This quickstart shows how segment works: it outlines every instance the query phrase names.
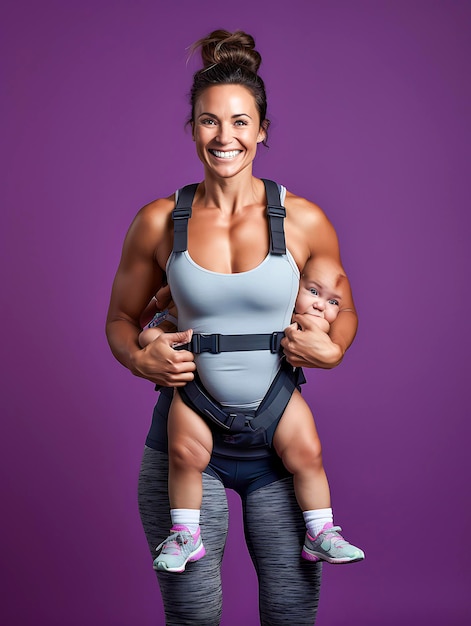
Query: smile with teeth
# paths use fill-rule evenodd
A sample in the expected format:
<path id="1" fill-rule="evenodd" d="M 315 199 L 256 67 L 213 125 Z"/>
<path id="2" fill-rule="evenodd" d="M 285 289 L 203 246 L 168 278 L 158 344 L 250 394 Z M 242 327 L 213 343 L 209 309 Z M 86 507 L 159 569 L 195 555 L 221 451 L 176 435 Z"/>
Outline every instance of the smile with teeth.
<path id="1" fill-rule="evenodd" d="M 209 152 L 215 156 L 219 158 L 230 159 L 235 157 L 241 152 L 243 152 L 241 150 L 221 151 L 213 149 L 210 149 Z"/>

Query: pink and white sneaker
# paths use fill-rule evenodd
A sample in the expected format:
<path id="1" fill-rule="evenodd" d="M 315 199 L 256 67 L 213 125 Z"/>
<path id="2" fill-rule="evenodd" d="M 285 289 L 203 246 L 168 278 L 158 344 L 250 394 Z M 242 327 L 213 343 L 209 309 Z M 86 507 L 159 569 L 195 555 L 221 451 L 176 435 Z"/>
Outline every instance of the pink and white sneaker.
<path id="1" fill-rule="evenodd" d="M 364 559 L 365 555 L 363 551 L 347 542 L 339 533 L 341 527 L 335 527 L 331 524 L 326 524 L 321 532 L 314 539 L 307 531 L 302 552 L 302 557 L 307 560 L 315 562 L 321 560 L 326 561 L 332 564 L 339 564 L 356 562 Z"/>
<path id="2" fill-rule="evenodd" d="M 194 536 L 185 525 L 174 525 L 171 529 L 171 533 L 156 549 L 156 551 L 162 550 L 153 563 L 153 568 L 156 570 L 180 573 L 184 571 L 187 563 L 198 560 L 205 556 L 206 552 L 202 540 L 199 526 Z"/>

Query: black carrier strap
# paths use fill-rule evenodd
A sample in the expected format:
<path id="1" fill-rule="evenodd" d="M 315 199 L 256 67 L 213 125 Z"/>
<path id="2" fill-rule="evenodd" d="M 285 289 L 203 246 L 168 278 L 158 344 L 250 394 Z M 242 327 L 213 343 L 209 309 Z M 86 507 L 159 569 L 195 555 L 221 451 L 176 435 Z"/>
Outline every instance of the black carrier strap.
<path id="1" fill-rule="evenodd" d="M 279 371 L 257 411 L 227 410 L 207 393 L 196 373 L 195 379 L 177 390 L 185 403 L 227 433 L 238 433 L 248 426 L 253 430 L 267 429 L 281 417 L 295 388 L 306 381 L 300 368 L 293 369 L 284 359 Z M 190 343 L 174 348 L 179 350 L 186 349 L 198 354 L 204 352 L 217 353 L 231 351 L 266 350 L 276 353 L 280 350 L 284 333 L 280 331 L 267 334 L 230 335 L 210 334 L 194 334 Z M 286 253 L 286 247 L 284 231 L 285 208 L 281 205 L 278 185 L 270 180 L 262 179 L 265 187 L 267 200 L 267 213 L 270 242 L 270 254 L 281 255 Z M 191 216 L 193 200 L 198 184 L 191 184 L 180 189 L 176 206 L 172 213 L 174 224 L 174 235 L 173 252 L 186 252 L 188 245 L 188 221 Z"/>
<path id="2" fill-rule="evenodd" d="M 286 247 L 284 231 L 284 219 L 286 215 L 286 209 L 281 205 L 278 185 L 273 181 L 266 179 L 262 179 L 265 187 L 267 202 L 267 211 L 270 239 L 270 253 L 280 255 L 286 253 Z M 179 191 L 177 203 L 175 208 L 172 212 L 172 218 L 174 222 L 174 237 L 173 252 L 179 252 L 186 251 L 188 246 L 188 221 L 192 213 L 192 205 L 198 184 L 196 183 L 185 186 Z"/>
<path id="3" fill-rule="evenodd" d="M 262 429 L 267 430 L 271 424 L 280 418 L 284 412 L 295 388 L 304 383 L 305 379 L 301 369 L 290 366 L 284 359 L 282 365 L 258 409 L 254 411 L 247 411 L 224 407 L 220 404 L 206 391 L 197 375 L 193 381 L 189 382 L 183 387 L 178 388 L 178 392 L 185 403 L 194 410 L 227 433 L 237 433 L 242 431 L 247 424 L 252 430 Z"/>
<path id="4" fill-rule="evenodd" d="M 268 334 L 225 335 L 215 334 L 194 334 L 190 343 L 175 347 L 179 350 L 186 349 L 198 354 L 202 352 L 209 352 L 215 354 L 222 352 L 261 350 L 269 350 L 273 353 L 277 353 L 281 347 L 281 340 L 284 336 L 283 330 Z M 270 254 L 282 255 L 286 253 L 286 248 L 284 232 L 284 219 L 286 215 L 285 208 L 281 205 L 278 185 L 273 181 L 266 179 L 262 179 L 265 187 L 267 202 L 267 212 L 270 240 Z M 172 217 L 174 224 L 174 231 L 173 252 L 186 252 L 188 245 L 188 221 L 192 213 L 192 205 L 198 184 L 194 183 L 183 187 L 179 192 L 176 206 L 172 213 Z"/>
<path id="5" fill-rule="evenodd" d="M 270 239 L 270 253 L 273 254 L 281 255 L 286 253 L 286 247 L 284 231 L 284 219 L 286 216 L 286 209 L 281 205 L 279 189 L 277 184 L 272 180 L 262 179 L 264 183 L 267 197 L 267 213 L 269 225 Z"/>
<path id="6" fill-rule="evenodd" d="M 198 184 L 194 184 L 188 185 L 179 190 L 177 203 L 175 208 L 172 212 L 172 217 L 174 225 L 174 233 L 173 252 L 183 252 L 187 250 L 188 244 L 188 221 L 192 213 L 192 205 Z"/>
<path id="7" fill-rule="evenodd" d="M 278 353 L 281 348 L 281 341 L 284 336 L 284 331 L 280 331 L 267 334 L 243 334 L 233 335 L 211 334 L 193 334 L 191 342 L 174 347 L 177 350 L 189 350 L 195 354 L 199 354 L 205 352 L 216 354 L 223 352 L 231 352 L 261 350 L 269 350 L 273 353 Z"/>

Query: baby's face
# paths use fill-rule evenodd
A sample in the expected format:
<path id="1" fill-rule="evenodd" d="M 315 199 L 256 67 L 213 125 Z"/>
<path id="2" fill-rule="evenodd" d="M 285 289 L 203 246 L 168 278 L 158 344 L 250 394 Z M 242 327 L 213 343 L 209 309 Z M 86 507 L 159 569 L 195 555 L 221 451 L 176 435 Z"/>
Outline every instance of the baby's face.
<path id="1" fill-rule="evenodd" d="M 326 319 L 330 324 L 336 319 L 339 312 L 341 301 L 340 295 L 333 288 L 330 280 L 323 278 L 322 282 L 317 275 L 308 276 L 302 275 L 300 282 L 299 290 L 295 306 L 295 312 L 301 314 L 308 314 Z"/>

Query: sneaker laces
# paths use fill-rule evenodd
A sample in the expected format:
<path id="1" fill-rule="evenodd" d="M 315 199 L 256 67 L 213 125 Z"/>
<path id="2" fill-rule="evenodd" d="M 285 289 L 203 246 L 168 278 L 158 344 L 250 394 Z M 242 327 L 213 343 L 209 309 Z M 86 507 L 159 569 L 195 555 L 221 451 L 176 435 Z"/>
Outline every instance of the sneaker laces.
<path id="1" fill-rule="evenodd" d="M 188 542 L 187 535 L 192 534 L 186 531 L 176 531 L 169 536 L 162 542 L 157 546 L 156 551 L 159 551 L 162 547 L 162 552 L 167 552 L 167 550 L 173 547 L 173 549 L 177 551 L 173 554 L 178 554 L 179 548 Z"/>
<path id="2" fill-rule="evenodd" d="M 342 530 L 340 526 L 335 526 L 321 532 L 321 534 L 324 540 L 330 539 L 336 547 L 341 547 L 344 545 L 349 545 L 347 541 L 337 532 Z"/>

